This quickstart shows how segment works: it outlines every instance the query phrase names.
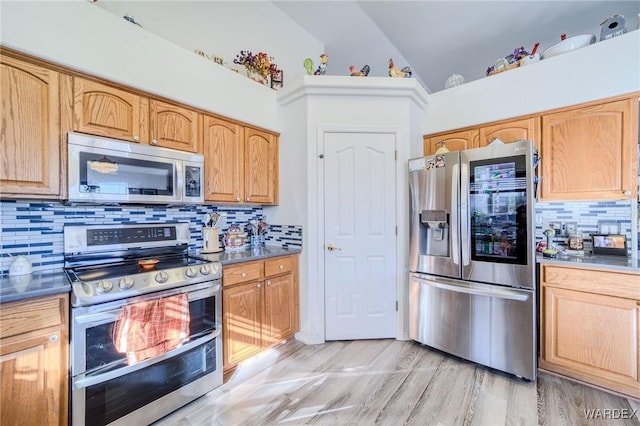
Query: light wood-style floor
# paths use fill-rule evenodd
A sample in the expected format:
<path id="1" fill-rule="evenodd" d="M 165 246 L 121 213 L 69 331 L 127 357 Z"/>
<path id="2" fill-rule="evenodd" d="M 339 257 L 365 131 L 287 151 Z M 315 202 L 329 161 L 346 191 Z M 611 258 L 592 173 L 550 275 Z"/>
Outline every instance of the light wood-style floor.
<path id="1" fill-rule="evenodd" d="M 512 376 L 453 357 L 411 341 L 379 340 L 341 341 L 309 346 L 291 340 L 286 343 L 246 361 L 224 385 L 159 421 L 154 426 L 314 424 L 343 425 L 554 425 L 640 425 L 640 410 L 630 419 L 623 420 L 585 419 L 585 409 L 611 409 L 626 410 L 627 415 L 640 407 L 639 403 L 542 372 L 536 382 L 525 382 Z"/>

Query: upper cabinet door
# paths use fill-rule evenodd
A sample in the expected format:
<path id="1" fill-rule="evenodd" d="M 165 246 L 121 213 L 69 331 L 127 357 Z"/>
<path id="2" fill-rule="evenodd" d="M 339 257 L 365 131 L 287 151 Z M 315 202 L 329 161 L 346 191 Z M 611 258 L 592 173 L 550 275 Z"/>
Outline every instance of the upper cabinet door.
<path id="1" fill-rule="evenodd" d="M 244 131 L 243 127 L 235 123 L 206 115 L 204 118 L 203 149 L 205 160 L 205 200 L 212 201 L 238 203 L 243 201 L 243 161 Z"/>
<path id="2" fill-rule="evenodd" d="M 149 139 L 148 118 L 149 114 L 148 105 L 148 99 L 132 93 L 86 79 L 75 77 L 74 82 L 74 130 L 85 133 L 120 139 L 132 142 L 148 143 Z"/>
<path id="3" fill-rule="evenodd" d="M 542 116 L 541 173 L 541 200 L 609 200 L 631 199 L 636 196 L 637 174 L 637 160 L 638 112 L 636 97 L 626 100 L 604 103 L 586 107 L 570 109 Z"/>
<path id="4" fill-rule="evenodd" d="M 538 147 L 540 130 L 540 121 L 538 117 L 530 117 L 530 118 L 514 120 L 484 127 L 480 127 L 479 132 L 479 147 L 487 146 L 497 138 L 503 142 L 508 143 L 520 140 L 533 140 L 534 146 Z"/>
<path id="5" fill-rule="evenodd" d="M 472 130 L 459 131 L 431 136 L 424 137 L 423 144 L 424 155 L 433 155 L 441 146 L 445 146 L 450 151 L 456 151 L 478 147 L 478 129 L 470 129 Z"/>
<path id="6" fill-rule="evenodd" d="M 150 124 L 151 144 L 153 145 L 176 149 L 196 153 L 202 153 L 202 136 L 200 131 L 201 125 L 202 115 L 196 111 L 156 100 L 150 100 Z"/>
<path id="7" fill-rule="evenodd" d="M 278 198 L 277 190 L 278 186 L 277 178 L 278 174 L 278 139 L 275 135 L 255 129 L 250 128 L 246 128 L 245 131 L 244 179 L 245 183 L 244 188 L 245 202 L 249 203 L 270 204 L 277 204 Z"/>
<path id="8" fill-rule="evenodd" d="M 2 90 L 0 90 L 1 105 L 0 112 L 1 125 L 0 160 L 0 193 L 14 197 L 26 197 L 36 195 L 48 198 L 61 198 L 61 182 L 64 178 L 61 168 L 61 158 L 66 151 L 62 141 L 60 121 L 60 75 L 56 72 L 2 55 L 0 59 L 0 69 Z"/>

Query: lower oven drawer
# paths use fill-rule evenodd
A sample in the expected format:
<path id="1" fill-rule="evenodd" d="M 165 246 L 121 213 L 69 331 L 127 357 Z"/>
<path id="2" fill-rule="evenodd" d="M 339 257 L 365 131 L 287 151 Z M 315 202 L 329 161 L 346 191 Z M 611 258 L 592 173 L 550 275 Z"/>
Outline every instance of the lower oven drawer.
<path id="1" fill-rule="evenodd" d="M 89 425 L 95 426 L 111 424 L 132 425 L 150 424 L 222 384 L 222 365 L 221 338 L 214 339 L 180 354 L 125 375 L 109 380 L 84 386 L 86 379 L 74 379 L 72 386 L 72 420 L 74 426 Z"/>

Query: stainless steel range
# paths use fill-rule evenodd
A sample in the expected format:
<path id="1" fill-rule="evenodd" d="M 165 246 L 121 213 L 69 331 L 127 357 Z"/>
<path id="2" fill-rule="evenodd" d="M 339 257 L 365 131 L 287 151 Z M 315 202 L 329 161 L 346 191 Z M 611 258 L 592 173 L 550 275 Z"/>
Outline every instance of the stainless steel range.
<path id="1" fill-rule="evenodd" d="M 65 271 L 72 286 L 71 305 L 71 365 L 72 381 L 71 385 L 72 425 L 149 424 L 222 384 L 221 295 L 221 264 L 188 255 L 189 228 L 187 223 L 170 224 L 66 226 L 64 230 Z"/>

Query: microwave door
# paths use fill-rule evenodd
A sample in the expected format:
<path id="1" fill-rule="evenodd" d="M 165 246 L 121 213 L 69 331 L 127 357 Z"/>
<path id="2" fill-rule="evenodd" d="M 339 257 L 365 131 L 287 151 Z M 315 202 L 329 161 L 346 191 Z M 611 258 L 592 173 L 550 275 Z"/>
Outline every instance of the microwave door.
<path id="1" fill-rule="evenodd" d="M 180 190 L 182 182 L 180 172 L 179 162 L 175 160 L 139 154 L 130 152 L 89 147 L 69 144 L 69 201 L 90 202 L 154 203 L 161 204 L 181 203 Z"/>

